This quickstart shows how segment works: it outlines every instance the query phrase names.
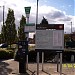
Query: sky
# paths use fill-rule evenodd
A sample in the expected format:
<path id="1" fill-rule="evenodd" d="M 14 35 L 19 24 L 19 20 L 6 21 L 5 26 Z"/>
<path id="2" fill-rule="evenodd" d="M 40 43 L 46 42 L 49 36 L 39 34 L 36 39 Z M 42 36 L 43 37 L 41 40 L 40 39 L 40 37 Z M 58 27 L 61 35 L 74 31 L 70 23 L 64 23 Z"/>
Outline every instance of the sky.
<path id="1" fill-rule="evenodd" d="M 38 8 L 38 23 L 40 23 L 43 18 L 43 16 L 48 20 L 49 24 L 60 24 L 58 23 L 63 24 L 64 24 L 64 32 L 69 33 L 71 33 L 71 21 L 72 23 L 72 31 L 75 31 L 75 22 L 74 24 L 75 16 L 75 0 L 39 0 L 38 3 L 39 3 Z M 8 10 L 8 8 L 10 8 L 14 10 L 15 20 L 16 26 L 18 27 L 19 26 L 19 22 L 21 18 L 21 17 L 23 14 L 26 18 L 25 11 L 24 7 L 31 6 L 30 16 L 29 21 L 31 23 L 35 23 L 36 21 L 36 4 L 37 0 L 0 0 L 0 6 L 3 6 L 4 4 L 5 8 L 4 13 L 5 21 L 7 16 Z M 2 23 L 3 21 L 2 17 L 3 11 L 2 13 L 3 7 L 0 7 L 0 32 L 1 30 Z"/>

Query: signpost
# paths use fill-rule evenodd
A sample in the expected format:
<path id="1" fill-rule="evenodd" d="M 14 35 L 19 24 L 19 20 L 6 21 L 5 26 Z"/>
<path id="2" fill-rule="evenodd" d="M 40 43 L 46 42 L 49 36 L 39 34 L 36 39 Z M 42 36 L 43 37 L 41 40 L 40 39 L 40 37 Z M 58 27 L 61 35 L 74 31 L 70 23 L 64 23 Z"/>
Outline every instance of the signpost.
<path id="1" fill-rule="evenodd" d="M 27 21 L 26 23 L 29 24 L 29 19 L 30 11 L 31 7 L 25 7 L 25 10 Z M 24 33 L 26 34 L 26 35 L 27 40 L 26 38 L 27 42 L 29 37 L 29 32 Z M 27 58 L 27 70 L 28 68 L 28 55 L 26 56 Z"/>
<path id="2" fill-rule="evenodd" d="M 29 18 L 31 7 L 25 7 L 25 11 L 27 20 L 27 23 L 29 23 Z"/>

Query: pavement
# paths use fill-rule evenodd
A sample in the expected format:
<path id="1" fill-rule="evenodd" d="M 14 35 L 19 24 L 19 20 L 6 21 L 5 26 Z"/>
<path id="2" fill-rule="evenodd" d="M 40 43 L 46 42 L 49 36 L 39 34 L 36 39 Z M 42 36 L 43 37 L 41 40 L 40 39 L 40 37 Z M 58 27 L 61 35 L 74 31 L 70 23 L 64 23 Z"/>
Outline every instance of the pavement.
<path id="1" fill-rule="evenodd" d="M 19 72 L 19 62 L 15 61 L 12 59 L 10 60 L 8 60 L 0 61 L 0 75 L 37 75 L 37 63 L 29 63 L 28 66 L 28 70 L 26 70 L 27 73 L 26 74 L 20 73 Z M 40 62 L 39 67 L 39 75 L 60 75 L 60 72 L 57 72 L 57 64 L 53 63 L 44 63 L 43 68 L 43 72 L 42 69 L 42 65 Z M 67 64 L 62 64 L 62 75 L 75 75 L 75 63 L 65 63 Z M 59 68 L 59 70 L 60 70 L 60 69 Z"/>

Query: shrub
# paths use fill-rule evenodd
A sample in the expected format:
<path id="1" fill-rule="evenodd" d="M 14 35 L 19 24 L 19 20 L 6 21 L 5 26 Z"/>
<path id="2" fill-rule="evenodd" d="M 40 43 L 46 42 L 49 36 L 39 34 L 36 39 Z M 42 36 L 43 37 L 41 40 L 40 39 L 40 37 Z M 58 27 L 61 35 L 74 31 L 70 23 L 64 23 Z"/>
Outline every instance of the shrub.
<path id="1" fill-rule="evenodd" d="M 29 62 L 36 62 L 36 51 L 29 51 L 29 55 L 28 53 L 29 57 Z"/>
<path id="2" fill-rule="evenodd" d="M 64 51 L 63 56 L 63 62 L 71 62 L 71 55 L 74 55 L 75 57 L 75 52 L 69 51 Z M 75 59 L 74 60 L 75 62 Z"/>
<path id="3" fill-rule="evenodd" d="M 0 50 L 0 59 L 12 59 L 13 58 L 14 52 L 11 50 Z"/>

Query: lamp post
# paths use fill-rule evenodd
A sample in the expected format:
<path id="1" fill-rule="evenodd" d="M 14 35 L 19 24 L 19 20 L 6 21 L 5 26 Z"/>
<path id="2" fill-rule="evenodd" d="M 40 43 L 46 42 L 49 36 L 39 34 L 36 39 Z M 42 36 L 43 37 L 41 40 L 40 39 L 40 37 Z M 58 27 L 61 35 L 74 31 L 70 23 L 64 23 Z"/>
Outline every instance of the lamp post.
<path id="1" fill-rule="evenodd" d="M 4 24 L 4 5 L 3 7 L 3 26 Z"/>
<path id="2" fill-rule="evenodd" d="M 5 5 L 1 6 L 0 7 L 3 7 L 3 26 L 4 24 L 4 6 Z"/>
<path id="3" fill-rule="evenodd" d="M 39 75 L 39 52 L 37 52 L 37 75 Z M 38 1 L 40 0 L 37 0 L 37 4 L 36 13 L 36 26 L 38 23 Z M 36 27 L 35 26 L 35 28 L 36 28 Z"/>
<path id="4" fill-rule="evenodd" d="M 71 23 L 71 35 L 72 33 L 72 21 Z"/>
<path id="5" fill-rule="evenodd" d="M 72 40 L 72 21 L 71 23 L 71 42 Z"/>
<path id="6" fill-rule="evenodd" d="M 37 4 L 36 13 L 36 26 L 38 22 L 38 1 L 40 0 L 37 0 Z"/>

